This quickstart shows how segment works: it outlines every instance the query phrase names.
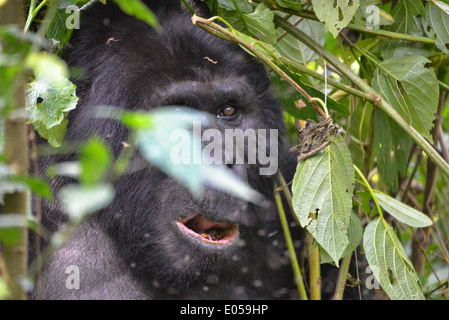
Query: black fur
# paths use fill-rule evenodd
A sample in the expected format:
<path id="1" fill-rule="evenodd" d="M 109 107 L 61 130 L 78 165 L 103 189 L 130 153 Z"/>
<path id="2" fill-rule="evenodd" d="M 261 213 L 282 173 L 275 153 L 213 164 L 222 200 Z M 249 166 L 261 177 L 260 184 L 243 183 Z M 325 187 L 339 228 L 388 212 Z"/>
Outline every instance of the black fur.
<path id="1" fill-rule="evenodd" d="M 233 197 L 209 188 L 202 200 L 195 200 L 185 188 L 158 170 L 147 168 L 124 176 L 115 184 L 116 197 L 109 207 L 96 214 L 76 231 L 66 246 L 56 252 L 44 269 L 41 292 L 36 296 L 45 299 L 137 299 L 170 298 L 288 298 L 296 295 L 289 262 L 273 203 L 261 207 L 246 203 Z M 121 12 L 111 1 L 105 6 L 98 2 L 82 13 L 81 28 L 75 32 L 63 55 L 71 69 L 81 71 L 81 77 L 74 80 L 80 100 L 75 111 L 70 112 L 66 142 L 82 141 L 94 133 L 106 140 L 117 156 L 128 136 L 128 130 L 116 121 L 93 118 L 89 111 L 96 106 L 109 105 L 131 110 L 149 110 L 163 105 L 180 104 L 216 115 L 219 108 L 230 100 L 240 107 L 240 115 L 231 123 L 217 120 L 218 129 L 232 128 L 277 129 L 282 136 L 284 130 L 281 108 L 269 91 L 269 81 L 263 66 L 237 46 L 212 36 L 191 24 L 189 12 L 176 1 L 145 1 L 158 17 L 161 27 L 157 32 L 144 23 Z M 175 224 L 179 217 L 186 217 L 198 212 L 211 220 L 239 223 L 240 239 L 237 244 L 230 246 L 209 245 L 192 241 L 179 233 Z M 272 196 L 272 177 L 259 176 L 258 166 L 233 165 L 232 169 L 237 175 L 247 179 L 250 185 L 271 200 Z M 69 265 L 79 266 L 82 288 L 69 290 L 65 286 L 68 275 L 64 272 Z M 47 225 L 51 225 L 59 214 L 54 212 L 45 216 Z M 54 180 L 56 190 L 68 181 Z"/>
<path id="2" fill-rule="evenodd" d="M 42 276 L 42 288 L 33 294 L 35 298 L 50 299 L 282 299 L 297 298 L 297 292 L 272 196 L 274 177 L 260 176 L 257 165 L 234 165 L 231 170 L 268 198 L 270 202 L 262 207 L 247 203 L 211 188 L 207 189 L 203 200 L 195 200 L 184 187 L 154 168 L 148 168 L 125 175 L 115 183 L 116 196 L 112 204 L 100 212 L 96 213 L 73 234 L 66 245 L 57 251 L 45 266 Z M 110 0 L 106 6 L 98 2 L 82 13 L 81 28 L 75 32 L 63 55 L 73 72 L 82 76 L 74 79 L 80 99 L 76 110 L 70 112 L 66 142 L 82 141 L 95 133 L 108 142 L 116 156 L 130 133 L 118 121 L 93 118 L 90 111 L 97 106 L 109 105 L 131 110 L 148 110 L 165 105 L 180 104 L 216 115 L 222 105 L 231 101 L 241 109 L 239 115 L 232 123 L 218 120 L 216 127 L 222 130 L 229 128 L 277 129 L 282 137 L 284 129 L 281 107 L 271 94 L 265 68 L 238 46 L 212 36 L 191 24 L 191 16 L 179 1 L 144 1 L 156 14 L 162 27 L 157 32 L 143 22 L 125 14 Z M 175 222 L 181 217 L 199 213 L 211 220 L 239 223 L 240 240 L 232 246 L 211 245 L 190 239 L 178 231 Z M 62 214 L 57 206 L 44 203 L 44 226 L 53 231 L 60 227 Z M 69 265 L 78 266 L 80 273 L 80 289 L 66 289 L 66 281 L 69 275 L 65 271 Z M 323 272 L 323 297 L 330 297 L 337 277 L 337 269 Z M 72 155 L 42 158 L 42 170 L 55 162 L 73 159 Z M 69 180 L 57 178 L 52 181 L 56 193 Z M 296 245 L 298 254 L 302 246 L 301 235 L 297 235 Z M 296 225 L 291 231 L 298 233 Z"/>

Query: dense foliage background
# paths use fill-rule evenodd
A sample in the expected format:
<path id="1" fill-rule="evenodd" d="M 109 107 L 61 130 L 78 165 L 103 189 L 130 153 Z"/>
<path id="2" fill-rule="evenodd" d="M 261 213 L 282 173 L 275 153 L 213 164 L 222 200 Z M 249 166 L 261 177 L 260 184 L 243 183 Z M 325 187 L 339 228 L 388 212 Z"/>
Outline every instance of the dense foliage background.
<path id="1" fill-rule="evenodd" d="M 281 176 L 275 199 L 283 192 L 292 205 L 286 209 L 277 201 L 282 222 L 285 214 L 293 214 L 309 235 L 310 284 L 304 283 L 300 260 L 304 258 L 295 252 L 285 231 L 301 298 L 320 299 L 319 275 L 320 263 L 333 263 L 341 269 L 334 298 L 341 299 L 347 278 L 348 265 L 357 246 L 369 262 L 373 287 L 377 282 L 390 299 L 448 299 L 449 253 L 449 210 L 448 201 L 449 173 L 448 132 L 449 128 L 447 94 L 449 90 L 449 0 L 390 0 L 265 0 L 207 0 L 214 19 L 194 16 L 191 22 L 215 35 L 236 43 L 265 63 L 272 76 L 273 89 L 285 107 L 285 121 L 289 130 L 289 141 L 300 159 L 290 193 Z M 89 4 L 89 0 L 0 0 L 0 92 L 1 132 L 0 193 L 3 207 L 0 219 L 0 298 L 22 299 L 29 285 L 26 254 L 28 227 L 40 233 L 38 201 L 33 202 L 35 215 L 31 215 L 30 191 L 38 197 L 52 199 L 51 188 L 39 177 L 28 175 L 29 168 L 37 165 L 37 155 L 63 151 L 72 148 L 63 144 L 68 112 L 76 108 L 77 98 L 66 65 L 59 57 L 62 48 L 79 22 L 82 7 Z M 100 139 L 92 138 L 78 150 L 80 158 L 78 163 L 64 164 L 47 174 L 75 174 L 81 183 L 64 190 L 59 197 L 74 226 L 87 215 L 108 204 L 114 195 L 111 181 L 105 178 L 107 171 L 117 176 L 124 172 L 130 152 L 114 160 L 105 144 Z M 187 120 L 174 118 L 170 113 L 122 113 L 117 117 L 136 132 L 130 144 L 144 151 L 149 148 L 158 148 L 166 155 L 165 133 L 169 124 Z M 195 192 L 208 176 L 201 167 L 183 180 L 179 170 L 171 170 L 166 157 L 154 158 L 148 156 L 148 160 L 178 178 Z M 151 12 L 137 0 L 114 0 L 126 12 L 157 27 L 157 22 Z M 213 183 L 234 191 L 237 195 L 249 199 L 254 196 L 251 190 L 235 181 L 221 178 Z M 48 145 L 37 148 L 32 128 L 48 141 Z M 194 10 L 186 1 L 182 1 L 193 16 Z"/>

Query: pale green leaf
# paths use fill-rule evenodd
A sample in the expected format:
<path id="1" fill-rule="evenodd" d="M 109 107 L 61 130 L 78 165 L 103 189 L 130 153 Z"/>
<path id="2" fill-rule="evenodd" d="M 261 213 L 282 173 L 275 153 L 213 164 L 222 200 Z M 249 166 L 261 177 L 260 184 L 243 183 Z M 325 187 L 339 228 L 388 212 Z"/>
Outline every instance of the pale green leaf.
<path id="1" fill-rule="evenodd" d="M 428 36 L 432 37 L 432 38 L 436 36 L 436 45 L 439 49 L 449 55 L 449 5 L 441 1 L 432 1 L 427 4 L 426 9 L 426 13 L 425 18 L 423 22 L 424 29 Z"/>
<path id="2" fill-rule="evenodd" d="M 375 277 L 378 281 L 388 296 L 393 300 L 425 300 L 418 277 L 409 259 L 406 254 L 402 245 L 395 234 L 393 229 L 381 219 L 377 218 L 369 223 L 365 230 L 363 237 L 363 242 L 367 260 Z"/>
<path id="3" fill-rule="evenodd" d="M 336 0 L 332 1 L 326 0 L 312 0 L 313 8 L 316 15 L 321 22 L 324 22 L 327 28 L 332 34 L 336 38 L 340 31 L 348 25 L 357 11 L 360 5 L 359 0 Z"/>
<path id="4" fill-rule="evenodd" d="M 390 118 L 381 110 L 377 108 L 374 111 L 374 143 L 376 148 L 378 171 L 384 182 L 388 184 L 392 192 L 396 192 L 398 187 L 398 172 L 404 175 L 412 144 L 412 140 L 399 126 L 395 121 Z"/>
<path id="5" fill-rule="evenodd" d="M 416 227 L 420 228 L 425 227 L 432 225 L 432 220 L 421 212 L 407 205 L 402 202 L 397 200 L 386 194 L 376 190 L 373 191 L 377 199 L 380 206 L 386 211 L 394 217 L 403 223 L 408 225 L 412 227 Z"/>
<path id="6" fill-rule="evenodd" d="M 348 233 L 349 243 L 342 255 L 343 257 L 346 256 L 355 250 L 360 243 L 362 239 L 363 234 L 363 230 L 361 221 L 356 214 L 352 211 L 348 229 Z M 328 263 L 334 260 L 329 256 L 325 250 L 321 248 L 320 252 L 321 256 L 320 263 Z"/>
<path id="7" fill-rule="evenodd" d="M 248 1 L 244 0 L 234 0 L 237 5 L 237 6 L 242 13 L 250 13 L 254 10 L 252 6 Z M 218 0 L 217 2 L 219 6 L 227 10 L 236 10 L 235 6 L 232 0 Z"/>
<path id="8" fill-rule="evenodd" d="M 300 64 L 306 65 L 310 62 L 315 60 L 319 57 L 315 52 L 291 35 L 287 33 L 283 38 L 276 43 L 276 49 L 281 53 L 283 57 L 290 59 Z M 325 34 L 324 25 L 320 22 L 309 20 L 302 20 L 296 27 L 314 39 L 324 47 L 325 41 Z M 287 20 L 291 23 L 294 23 L 298 17 L 293 16 Z M 283 33 L 283 29 L 277 29 L 276 32 L 277 38 Z"/>
<path id="9" fill-rule="evenodd" d="M 112 201 L 115 192 L 113 186 L 110 184 L 98 184 L 94 186 L 84 186 L 72 184 L 66 186 L 59 192 L 58 197 L 64 212 L 74 221 L 79 221 L 86 216 L 104 208 Z"/>
<path id="10" fill-rule="evenodd" d="M 423 36 L 423 31 L 418 17 L 425 15 L 424 7 L 421 1 L 417 1 L 401 0 L 396 3 L 391 12 L 392 18 L 394 19 L 394 23 L 386 28 L 389 31 L 400 33 L 409 34 L 417 36 Z M 428 51 L 422 47 L 422 44 L 403 40 L 394 40 L 396 41 L 385 40 L 382 50 L 382 56 L 386 59 L 397 57 L 402 57 L 406 55 L 416 54 L 417 55 L 428 56 Z"/>
<path id="11" fill-rule="evenodd" d="M 293 207 L 302 227 L 306 228 L 320 245 L 332 258 L 337 265 L 339 260 L 343 255 L 349 243 L 348 230 L 350 223 L 352 204 L 352 195 L 354 187 L 354 174 L 351 157 L 348 149 L 342 138 L 338 137 L 330 146 L 317 154 L 300 162 L 294 177 L 292 190 L 293 196 Z M 317 219 L 312 219 L 311 213 L 315 213 L 319 209 Z"/>
<path id="12" fill-rule="evenodd" d="M 60 147 L 64 138 L 67 128 L 68 121 L 67 119 L 63 119 L 60 124 L 55 125 L 48 129 L 47 128 L 42 122 L 34 122 L 33 125 L 35 129 L 39 134 L 42 138 L 46 139 L 50 145 L 56 148 Z"/>
<path id="13" fill-rule="evenodd" d="M 249 32 L 260 40 L 270 44 L 274 45 L 276 41 L 275 27 L 273 22 L 274 16 L 273 12 L 263 4 L 259 4 L 256 8 L 254 12 L 249 14 L 243 14 L 243 18 L 246 23 Z"/>
<path id="14" fill-rule="evenodd" d="M 30 83 L 27 92 L 27 103 L 26 108 L 31 114 L 30 121 L 41 136 L 48 140 L 50 144 L 56 147 L 59 147 L 65 134 L 67 124 L 66 117 L 69 111 L 74 109 L 77 105 L 78 99 L 76 95 L 76 86 L 67 79 L 68 71 L 65 62 L 55 56 L 49 56 L 38 53 L 32 53 L 27 60 L 27 65 L 33 68 L 36 79 Z"/>
<path id="15" fill-rule="evenodd" d="M 202 161 L 203 157 L 201 145 L 201 126 L 207 126 L 216 120 L 209 114 L 182 108 L 171 108 L 167 107 L 148 113 L 153 119 L 151 129 L 143 129 L 138 126 L 137 134 L 138 146 L 143 157 L 152 164 L 187 187 L 194 196 L 200 198 L 203 193 L 206 184 L 247 201 L 259 204 L 263 201 L 263 196 L 252 188 L 246 183 L 233 174 L 231 170 L 214 164 L 207 164 Z"/>
<path id="16" fill-rule="evenodd" d="M 372 81 L 373 88 L 378 90 L 407 121 L 411 122 L 412 126 L 422 135 L 432 142 L 430 131 L 433 126 L 434 115 L 438 109 L 439 91 L 439 84 L 434 70 L 424 67 L 428 60 L 423 57 L 415 55 L 412 55 L 399 58 L 388 59 L 381 64 L 383 71 L 377 71 Z"/>
<path id="17" fill-rule="evenodd" d="M 356 23 L 365 27 L 370 28 L 378 28 L 383 25 L 390 25 L 394 23 L 393 17 L 383 9 L 378 7 L 373 1 L 369 0 L 360 0 L 360 6 L 354 18 Z"/>

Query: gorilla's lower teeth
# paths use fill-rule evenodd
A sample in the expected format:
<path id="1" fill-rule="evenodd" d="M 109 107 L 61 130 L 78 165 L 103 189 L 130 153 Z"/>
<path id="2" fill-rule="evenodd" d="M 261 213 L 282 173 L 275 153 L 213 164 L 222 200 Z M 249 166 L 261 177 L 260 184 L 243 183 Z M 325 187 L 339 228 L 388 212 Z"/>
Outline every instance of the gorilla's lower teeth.
<path id="1" fill-rule="evenodd" d="M 207 242 L 224 243 L 228 243 L 237 235 L 237 231 L 238 225 L 222 222 L 216 222 L 203 217 L 201 215 L 197 215 L 192 217 L 181 220 L 179 222 L 183 230 L 189 234 L 194 236 Z"/>

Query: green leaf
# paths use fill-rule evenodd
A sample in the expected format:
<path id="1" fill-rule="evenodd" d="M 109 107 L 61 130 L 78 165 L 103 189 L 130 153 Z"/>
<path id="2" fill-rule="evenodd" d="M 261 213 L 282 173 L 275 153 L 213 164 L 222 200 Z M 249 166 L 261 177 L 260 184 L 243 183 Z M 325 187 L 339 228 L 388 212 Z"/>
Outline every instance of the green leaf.
<path id="1" fill-rule="evenodd" d="M 365 230 L 363 237 L 363 242 L 367 260 L 375 277 L 389 297 L 393 300 L 425 300 L 422 290 L 418 277 L 409 259 L 405 253 L 404 249 L 391 227 L 381 219 L 377 218 L 369 223 Z"/>
<path id="2" fill-rule="evenodd" d="M 425 64 L 429 62 L 425 57 L 414 55 L 395 58 L 384 61 L 381 65 L 383 71 L 377 70 L 372 81 L 373 89 L 382 94 L 384 97 L 419 133 L 430 141 L 432 141 L 430 131 L 433 126 L 434 115 L 437 111 L 439 96 L 439 87 L 437 78 L 433 69 L 425 68 Z"/>
<path id="3" fill-rule="evenodd" d="M 249 13 L 253 12 L 253 8 L 251 4 L 248 1 L 244 0 L 217 0 L 219 6 L 227 10 L 236 10 L 236 8 L 233 2 L 235 1 L 236 4 L 239 9 L 242 13 Z"/>
<path id="4" fill-rule="evenodd" d="M 391 14 L 395 22 L 391 26 L 387 26 L 386 30 L 399 33 L 409 34 L 417 36 L 422 36 L 423 32 L 421 27 L 421 23 L 418 18 L 420 16 L 424 16 L 425 13 L 422 1 L 413 1 L 401 0 L 396 3 L 391 12 Z M 402 57 L 406 55 L 416 54 L 417 55 L 428 56 L 428 52 L 421 44 L 402 40 L 397 40 L 393 41 L 385 40 L 382 50 L 382 56 L 386 59 L 397 57 Z"/>
<path id="5" fill-rule="evenodd" d="M 128 112 L 124 111 L 121 115 L 121 122 L 128 127 L 134 129 L 149 129 L 154 128 L 154 120 L 151 114 L 150 114 L 143 112 Z"/>
<path id="6" fill-rule="evenodd" d="M 369 0 L 360 0 L 360 6 L 354 18 L 356 23 L 362 26 L 370 28 L 378 28 L 382 25 L 390 25 L 394 23 L 393 17 L 383 9 L 378 7 L 373 1 Z"/>
<path id="7" fill-rule="evenodd" d="M 150 9 L 143 3 L 139 0 L 114 0 L 121 9 L 122 11 L 131 16 L 133 16 L 145 22 L 149 25 L 153 27 L 158 27 L 159 24 L 156 17 Z"/>
<path id="8" fill-rule="evenodd" d="M 52 198 L 52 191 L 50 185 L 41 179 L 36 177 L 30 177 L 32 176 L 23 177 L 15 176 L 10 178 L 10 180 L 17 183 L 21 183 L 27 185 L 33 193 L 42 197 L 49 200 Z"/>
<path id="9" fill-rule="evenodd" d="M 341 30 L 347 26 L 350 22 L 357 11 L 360 4 L 358 0 L 336 0 L 332 1 L 326 0 L 312 0 L 313 8 L 316 15 L 321 22 L 324 22 L 327 28 L 332 34 L 336 38 Z"/>
<path id="10" fill-rule="evenodd" d="M 108 147 L 103 141 L 98 138 L 92 138 L 84 144 L 81 148 L 79 154 L 80 155 L 81 171 L 80 179 L 83 184 L 88 185 L 94 185 L 102 181 L 110 166 L 112 160 L 112 156 L 111 152 Z"/>
<path id="11" fill-rule="evenodd" d="M 32 123 L 41 136 L 47 139 L 52 146 L 59 147 L 65 134 L 67 124 L 66 117 L 69 111 L 74 109 L 78 101 L 78 97 L 76 97 L 76 86 L 67 79 L 68 73 L 65 63 L 60 59 L 55 56 L 47 56 L 36 53 L 29 56 L 27 64 L 33 68 L 36 78 L 33 82 L 30 83 L 27 92 L 27 104 L 26 109 L 31 112 L 30 123 Z"/>
<path id="12" fill-rule="evenodd" d="M 343 257 L 348 255 L 356 249 L 362 240 L 363 232 L 362 224 L 360 220 L 356 214 L 352 211 L 348 229 L 348 233 L 349 243 L 342 255 Z M 321 250 L 321 257 L 320 261 L 322 264 L 331 262 L 334 260 L 325 252 L 327 251 Z"/>
<path id="13" fill-rule="evenodd" d="M 298 11 L 300 11 L 302 8 L 303 4 L 304 4 L 302 0 L 275 0 L 276 3 L 281 7 L 291 9 Z"/>
<path id="14" fill-rule="evenodd" d="M 341 137 L 337 137 L 326 149 L 315 155 L 300 162 L 294 177 L 292 190 L 293 196 L 293 207 L 302 227 L 306 228 L 320 245 L 332 258 L 337 265 L 339 260 L 344 254 L 349 242 L 348 230 L 350 226 L 352 203 L 352 195 L 354 187 L 354 171 L 349 150 Z M 315 209 L 320 209 L 316 220 L 311 218 L 310 213 L 315 213 Z"/>
<path id="15" fill-rule="evenodd" d="M 253 13 L 243 15 L 243 18 L 248 28 L 248 31 L 258 39 L 267 43 L 274 45 L 276 42 L 276 38 L 275 27 L 273 22 L 274 16 L 273 12 L 262 3 L 258 5 Z"/>
<path id="16" fill-rule="evenodd" d="M 386 194 L 376 190 L 373 190 L 376 197 L 380 206 L 386 211 L 401 222 L 410 226 L 420 228 L 429 226 L 433 223 L 431 219 L 427 216 L 421 212 L 397 200 Z"/>
<path id="17" fill-rule="evenodd" d="M 276 43 L 276 47 L 283 57 L 290 59 L 300 64 L 305 65 L 312 61 L 316 60 L 319 56 L 311 49 L 291 35 L 287 33 L 283 38 Z M 296 27 L 317 41 L 320 45 L 324 46 L 325 42 L 325 32 L 324 25 L 318 21 L 306 20 L 302 20 Z M 298 17 L 293 16 L 288 19 L 289 23 L 294 23 Z M 278 37 L 284 32 L 280 28 L 276 30 L 276 36 Z"/>
<path id="18" fill-rule="evenodd" d="M 68 119 L 63 119 L 60 124 L 55 125 L 48 129 L 47 128 L 42 122 L 34 122 L 33 125 L 35 129 L 40 135 L 43 138 L 47 140 L 50 145 L 56 148 L 60 147 L 65 136 L 65 134 L 67 129 Z"/>
<path id="19" fill-rule="evenodd" d="M 376 108 L 374 111 L 374 143 L 376 148 L 378 171 L 384 182 L 388 184 L 392 192 L 396 192 L 398 188 L 398 172 L 404 176 L 412 142 L 411 138 L 399 127 L 395 121 L 391 119 L 381 110 Z"/>
<path id="20" fill-rule="evenodd" d="M 423 21 L 423 25 L 424 29 L 428 36 L 433 38 L 436 37 L 436 46 L 442 51 L 447 54 L 449 54 L 449 5 L 441 1 L 432 1 L 427 4 L 426 9 L 426 13 L 425 18 Z"/>
<path id="21" fill-rule="evenodd" d="M 5 300 L 10 294 L 7 283 L 6 282 L 3 277 L 0 277 L 0 300 Z"/>
<path id="22" fill-rule="evenodd" d="M 183 108 L 171 108 L 167 107 L 148 113 L 152 118 L 153 127 L 149 129 L 141 129 L 136 131 L 137 143 L 143 157 L 152 164 L 181 183 L 188 188 L 192 195 L 199 198 L 203 195 L 204 187 L 207 184 L 244 200 L 259 204 L 263 201 L 263 196 L 253 189 L 249 185 L 238 178 L 229 170 L 213 164 L 209 165 L 202 161 L 201 135 L 201 126 L 207 126 L 216 121 L 210 114 Z"/>
<path id="23" fill-rule="evenodd" d="M 58 197 L 64 212 L 74 221 L 81 221 L 86 216 L 104 208 L 111 203 L 114 196 L 114 189 L 112 185 L 108 184 L 100 184 L 93 186 L 84 186 L 71 184 L 66 186 L 59 192 Z"/>

